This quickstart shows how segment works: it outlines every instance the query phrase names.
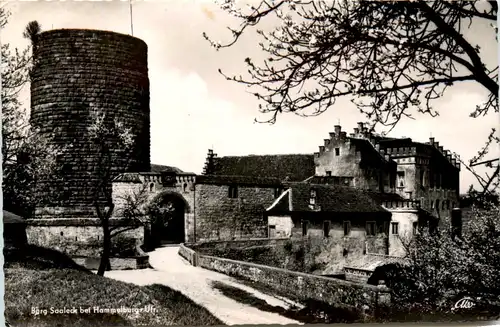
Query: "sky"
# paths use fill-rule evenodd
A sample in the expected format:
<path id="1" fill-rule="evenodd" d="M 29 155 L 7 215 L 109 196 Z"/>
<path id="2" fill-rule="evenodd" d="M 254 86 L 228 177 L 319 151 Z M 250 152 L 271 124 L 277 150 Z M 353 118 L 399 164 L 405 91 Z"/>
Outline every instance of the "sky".
<path id="1" fill-rule="evenodd" d="M 266 118 L 258 112 L 258 102 L 244 86 L 224 79 L 218 72 L 219 67 L 226 73 L 243 74 L 247 70 L 244 63 L 246 57 L 263 58 L 258 45 L 260 40 L 255 33 L 246 34 L 234 47 L 215 51 L 202 36 L 203 31 L 215 40 L 226 41 L 231 37 L 225 26 L 234 25 L 234 20 L 216 6 L 213 1 L 173 0 L 169 1 L 132 2 L 133 35 L 148 43 L 148 60 L 150 85 L 151 135 L 151 163 L 175 166 L 185 171 L 201 174 L 208 149 L 212 148 L 219 156 L 261 154 L 313 153 L 339 122 L 347 133 L 351 133 L 357 122 L 365 120 L 348 98 L 342 99 L 320 116 L 304 118 L 291 114 L 280 115 L 274 125 L 257 123 L 253 120 Z M 469 115 L 478 103 L 485 101 L 487 93 L 482 86 L 469 82 L 453 85 L 444 97 L 436 101 L 434 105 L 441 115 L 435 118 L 424 115 L 415 115 L 415 120 L 404 119 L 388 135 L 394 137 L 410 137 L 417 142 L 427 142 L 432 135 L 444 148 L 459 153 L 464 160 L 473 157 L 484 143 L 491 128 L 499 126 L 499 115 L 492 113 L 485 117 L 472 119 Z M 37 20 L 44 30 L 67 28 L 99 29 L 131 34 L 131 21 L 129 1 L 14 1 L 2 4 L 12 13 L 8 24 L 1 34 L 2 42 L 20 48 L 28 47 L 28 41 L 21 36 L 28 21 Z M 464 33 L 466 38 L 481 45 L 485 62 L 495 64 L 498 60 L 498 46 L 490 27 L 476 24 L 471 30 Z M 475 178 L 462 167 L 461 178 L 461 192 L 465 192 L 470 184 L 476 184 Z M 29 107 L 29 86 L 21 94 L 21 101 Z M 263 28 L 272 26 L 273 21 L 264 22 Z M 489 158 L 495 158 L 499 155 L 493 152 Z"/>

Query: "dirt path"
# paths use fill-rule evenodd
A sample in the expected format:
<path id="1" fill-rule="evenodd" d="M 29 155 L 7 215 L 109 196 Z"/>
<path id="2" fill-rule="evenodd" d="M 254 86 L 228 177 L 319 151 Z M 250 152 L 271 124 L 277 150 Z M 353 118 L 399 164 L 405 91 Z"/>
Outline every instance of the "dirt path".
<path id="1" fill-rule="evenodd" d="M 112 271 L 106 272 L 105 276 L 114 279 L 139 285 L 162 284 L 181 292 L 198 304 L 203 306 L 222 321 L 229 325 L 238 324 L 302 324 L 297 321 L 286 318 L 276 313 L 267 312 L 239 302 L 225 296 L 219 291 L 212 287 L 212 282 L 217 281 L 242 289 L 265 301 L 270 305 L 288 308 L 288 304 L 282 300 L 267 295 L 247 286 L 241 284 L 231 277 L 215 272 L 192 266 L 178 255 L 178 246 L 161 247 L 150 253 L 150 264 L 155 269 L 149 269 L 122 271 Z"/>

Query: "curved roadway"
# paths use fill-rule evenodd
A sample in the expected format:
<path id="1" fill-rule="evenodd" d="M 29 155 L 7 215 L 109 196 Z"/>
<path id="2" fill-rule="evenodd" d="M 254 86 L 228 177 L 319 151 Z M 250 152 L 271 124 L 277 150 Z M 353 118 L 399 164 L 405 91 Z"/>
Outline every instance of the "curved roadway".
<path id="1" fill-rule="evenodd" d="M 114 271 L 105 272 L 105 276 L 114 279 L 139 285 L 161 284 L 181 292 L 198 304 L 204 307 L 222 321 L 229 325 L 240 324 L 302 324 L 297 321 L 289 319 L 278 314 L 259 310 L 249 305 L 238 302 L 225 296 L 211 285 L 213 281 L 218 281 L 246 291 L 274 306 L 289 307 L 288 303 L 282 300 L 262 293 L 254 289 L 239 283 L 234 279 L 225 275 L 198 267 L 193 267 L 178 254 L 179 246 L 166 246 L 149 253 L 149 260 L 153 269 Z"/>

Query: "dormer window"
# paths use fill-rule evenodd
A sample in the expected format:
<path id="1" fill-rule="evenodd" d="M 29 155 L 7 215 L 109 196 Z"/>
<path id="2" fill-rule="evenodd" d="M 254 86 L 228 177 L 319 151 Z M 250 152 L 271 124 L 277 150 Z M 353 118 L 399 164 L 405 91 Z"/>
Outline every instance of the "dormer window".
<path id="1" fill-rule="evenodd" d="M 316 203 L 316 190 L 312 189 L 311 188 L 310 195 L 310 203 L 311 205 L 315 205 Z"/>

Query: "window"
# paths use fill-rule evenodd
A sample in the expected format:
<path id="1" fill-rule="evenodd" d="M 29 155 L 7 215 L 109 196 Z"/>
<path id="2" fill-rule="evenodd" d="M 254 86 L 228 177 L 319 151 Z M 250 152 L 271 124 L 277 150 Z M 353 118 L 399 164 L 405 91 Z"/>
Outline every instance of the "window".
<path id="1" fill-rule="evenodd" d="M 302 223 L 302 235 L 305 236 L 307 235 L 308 229 L 308 222 L 307 220 L 303 220 Z"/>
<path id="2" fill-rule="evenodd" d="M 419 177 L 420 181 L 420 185 L 423 186 L 424 186 L 424 170 L 422 169 L 421 168 Z"/>
<path id="3" fill-rule="evenodd" d="M 398 234 L 398 230 L 399 224 L 398 222 L 391 222 L 391 233 L 392 235 L 396 235 Z"/>
<path id="4" fill-rule="evenodd" d="M 376 229 L 376 225 L 375 222 L 367 222 L 366 225 L 366 235 L 369 236 L 375 236 Z"/>
<path id="5" fill-rule="evenodd" d="M 326 176 L 332 176 L 332 172 L 330 171 L 326 171 Z"/>
<path id="6" fill-rule="evenodd" d="M 228 197 L 231 198 L 237 198 L 238 196 L 238 190 L 237 186 L 230 186 L 229 189 Z"/>
<path id="7" fill-rule="evenodd" d="M 312 189 L 311 188 L 310 195 L 310 203 L 311 205 L 315 205 L 316 203 L 316 190 Z"/>
<path id="8" fill-rule="evenodd" d="M 446 209 L 447 201 L 448 200 L 444 200 L 442 203 L 442 209 L 445 210 Z"/>
<path id="9" fill-rule="evenodd" d="M 323 223 L 323 227 L 324 237 L 329 237 L 330 225 L 330 221 L 324 221 Z"/>
<path id="10" fill-rule="evenodd" d="M 343 222 L 344 236 L 349 236 L 350 234 L 351 227 L 350 222 L 351 221 L 345 221 Z"/>
<path id="11" fill-rule="evenodd" d="M 340 155 L 340 148 L 335 148 L 335 155 L 338 156 Z"/>
<path id="12" fill-rule="evenodd" d="M 418 231 L 418 224 L 417 222 L 413 222 L 413 235 L 416 235 Z"/>
<path id="13" fill-rule="evenodd" d="M 276 226 L 274 225 L 270 225 L 269 228 L 269 238 L 276 238 Z"/>
<path id="14" fill-rule="evenodd" d="M 183 186 L 183 192 L 186 193 L 187 191 L 187 186 L 188 186 L 186 182 Z"/>
<path id="15" fill-rule="evenodd" d="M 433 211 L 434 207 L 434 201 L 431 201 L 431 208 Z"/>
<path id="16" fill-rule="evenodd" d="M 155 183 L 154 185 L 154 183 L 150 183 L 149 186 L 149 190 L 150 192 L 154 192 Z"/>
<path id="17" fill-rule="evenodd" d="M 435 202 L 435 208 L 438 212 L 440 208 L 440 205 L 439 207 L 440 202 L 438 198 Z"/>
<path id="18" fill-rule="evenodd" d="M 400 187 L 404 187 L 405 173 L 404 171 L 398 171 L 397 174 L 397 186 Z"/>

